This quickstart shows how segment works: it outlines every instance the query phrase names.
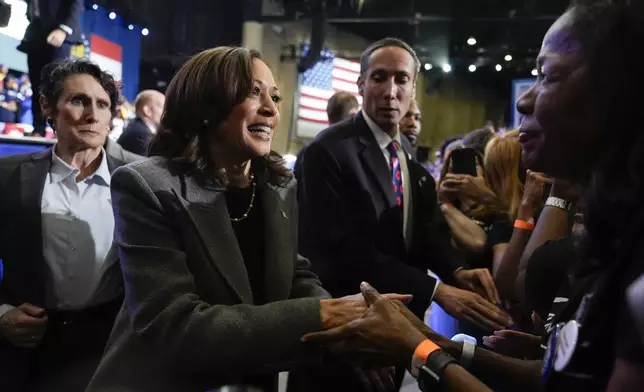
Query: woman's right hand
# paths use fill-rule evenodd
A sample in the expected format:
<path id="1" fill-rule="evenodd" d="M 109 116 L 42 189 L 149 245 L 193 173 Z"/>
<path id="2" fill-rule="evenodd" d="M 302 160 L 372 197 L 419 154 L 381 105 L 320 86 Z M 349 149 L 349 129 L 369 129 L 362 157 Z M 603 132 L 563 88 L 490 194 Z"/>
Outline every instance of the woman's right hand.
<path id="1" fill-rule="evenodd" d="M 323 329 L 328 330 L 339 327 L 364 316 L 368 306 L 362 294 L 358 294 L 335 299 L 320 300 L 320 310 Z M 406 303 L 412 299 L 412 295 L 396 294 L 385 294 L 384 297 L 388 299 L 399 301 Z"/>
<path id="2" fill-rule="evenodd" d="M 552 179 L 542 173 L 535 172 L 528 170 L 526 174 L 526 180 L 518 218 L 524 220 L 534 219 L 536 205 L 543 200 L 545 184 L 552 184 Z"/>
<path id="3" fill-rule="evenodd" d="M 352 350 L 359 349 L 370 355 L 380 355 L 389 357 L 398 363 L 410 359 L 418 344 L 426 339 L 425 335 L 409 321 L 406 315 L 400 312 L 394 301 L 380 294 L 369 284 L 363 283 L 360 287 L 368 308 L 363 317 L 359 318 L 341 326 L 325 331 L 307 334 L 301 339 L 306 342 L 329 344 L 350 340 Z"/>

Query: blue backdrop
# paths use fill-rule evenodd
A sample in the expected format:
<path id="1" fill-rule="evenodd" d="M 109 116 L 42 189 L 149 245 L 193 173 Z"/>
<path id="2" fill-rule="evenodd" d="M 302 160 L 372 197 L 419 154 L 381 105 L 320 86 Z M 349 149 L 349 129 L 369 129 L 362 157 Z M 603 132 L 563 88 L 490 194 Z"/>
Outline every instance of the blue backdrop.
<path id="1" fill-rule="evenodd" d="M 95 11 L 92 6 L 88 6 L 83 14 L 82 23 L 83 31 L 89 40 L 91 33 L 96 34 L 121 46 L 122 50 L 122 93 L 127 100 L 132 102 L 139 90 L 139 73 L 141 53 L 141 40 L 143 36 L 141 34 L 142 27 L 135 25 L 133 30 L 128 29 L 130 22 L 122 18 L 117 14 L 116 19 L 109 19 L 109 11 L 99 5 Z"/>

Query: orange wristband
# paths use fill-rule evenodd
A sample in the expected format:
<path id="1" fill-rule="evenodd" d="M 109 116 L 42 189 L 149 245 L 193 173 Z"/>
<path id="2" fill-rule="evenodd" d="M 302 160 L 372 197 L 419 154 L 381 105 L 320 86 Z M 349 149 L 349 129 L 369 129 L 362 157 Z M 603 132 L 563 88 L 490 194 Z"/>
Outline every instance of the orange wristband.
<path id="1" fill-rule="evenodd" d="M 426 361 L 430 354 L 440 349 L 440 347 L 430 340 L 428 339 L 420 343 L 416 348 L 414 352 L 414 357 L 423 361 Z"/>
<path id="2" fill-rule="evenodd" d="M 532 222 L 521 220 L 515 220 L 514 225 L 514 227 L 523 230 L 529 231 L 533 231 L 535 228 L 535 224 Z"/>

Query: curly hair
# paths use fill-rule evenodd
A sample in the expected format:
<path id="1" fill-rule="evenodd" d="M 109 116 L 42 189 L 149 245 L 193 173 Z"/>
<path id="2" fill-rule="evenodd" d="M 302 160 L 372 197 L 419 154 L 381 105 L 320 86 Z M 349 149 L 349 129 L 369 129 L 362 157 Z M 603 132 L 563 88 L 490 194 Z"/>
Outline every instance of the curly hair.
<path id="1" fill-rule="evenodd" d="M 213 133 L 232 112 L 234 108 L 250 96 L 253 86 L 252 62 L 256 59 L 263 61 L 258 52 L 241 47 L 232 47 L 224 46 L 203 51 L 190 58 L 181 68 L 173 78 L 166 91 L 166 101 L 160 127 L 150 146 L 149 156 L 163 156 L 178 164 L 185 173 L 205 172 L 209 170 L 215 170 L 215 178 L 221 185 L 226 185 L 228 181 L 224 171 L 215 169 L 214 161 L 209 148 Z M 268 180 L 276 185 L 286 185 L 292 178 L 292 173 L 285 165 L 282 157 L 274 151 L 262 159 L 268 171 Z"/>
<path id="2" fill-rule="evenodd" d="M 584 61 L 589 71 L 589 81 L 594 92 L 590 98 L 598 109 L 600 137 L 602 151 L 592 171 L 586 197 L 587 209 L 585 218 L 588 236 L 585 247 L 586 259 L 601 263 L 611 263 L 619 252 L 626 251 L 638 230 L 639 225 L 644 211 L 641 201 L 644 197 L 644 125 L 641 116 L 635 115 L 641 110 L 640 103 L 641 93 L 644 89 L 644 74 L 641 70 L 641 46 L 644 41 L 644 6 L 640 1 L 618 0 L 574 0 L 570 10 L 572 17 L 571 33 L 580 41 Z"/>
<path id="3" fill-rule="evenodd" d="M 52 63 L 43 68 L 41 76 L 41 84 L 39 93 L 54 109 L 64 89 L 64 83 L 67 78 L 71 76 L 84 74 L 92 76 L 103 88 L 107 93 L 110 99 L 110 110 L 113 118 L 115 116 L 120 94 L 120 92 L 112 75 L 102 70 L 99 66 L 92 62 L 85 59 L 77 60 L 63 60 Z"/>

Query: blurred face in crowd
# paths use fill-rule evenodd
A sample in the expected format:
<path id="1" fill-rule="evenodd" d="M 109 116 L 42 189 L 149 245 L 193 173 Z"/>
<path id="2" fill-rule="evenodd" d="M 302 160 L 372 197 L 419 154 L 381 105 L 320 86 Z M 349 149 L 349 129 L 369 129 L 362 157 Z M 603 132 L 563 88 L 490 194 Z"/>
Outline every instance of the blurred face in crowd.
<path id="1" fill-rule="evenodd" d="M 403 134 L 407 136 L 413 145 L 416 145 L 418 137 L 420 133 L 421 129 L 421 114 L 417 104 L 415 100 L 412 100 L 408 110 L 400 123 L 400 130 Z"/>
<path id="2" fill-rule="evenodd" d="M 521 123 L 519 140 L 522 146 L 522 159 L 527 168 L 554 176 L 574 180 L 579 179 L 588 169 L 596 152 L 598 132 L 596 112 L 589 99 L 592 95 L 589 71 L 581 53 L 581 44 L 571 33 L 571 25 L 573 14 L 569 11 L 557 20 L 546 34 L 537 60 L 538 78 L 534 85 L 517 102 L 517 109 L 524 116 Z"/>
<path id="3" fill-rule="evenodd" d="M 6 83 L 6 87 L 8 90 L 19 91 L 19 86 L 16 79 L 7 79 L 5 85 Z"/>
<path id="4" fill-rule="evenodd" d="M 165 96 L 161 93 L 157 91 L 148 91 L 143 98 L 145 100 L 142 109 L 143 114 L 148 121 L 151 122 L 154 127 L 159 127 L 160 124 L 165 102 Z"/>
<path id="5" fill-rule="evenodd" d="M 407 112 L 414 93 L 415 79 L 415 63 L 411 54 L 402 48 L 394 46 L 380 48 L 371 54 L 368 67 L 364 74 L 359 76 L 358 85 L 360 94 L 363 98 L 363 109 L 372 120 L 384 131 L 391 135 L 395 134 L 399 123 Z"/>
<path id="6" fill-rule="evenodd" d="M 254 83 L 249 96 L 240 104 L 236 106 L 226 120 L 221 123 L 216 141 L 218 148 L 225 149 L 229 153 L 233 152 L 244 160 L 254 157 L 269 155 L 271 148 L 271 144 L 279 118 L 278 102 L 282 99 L 269 67 L 262 61 L 254 58 L 252 65 Z"/>
<path id="7" fill-rule="evenodd" d="M 78 151 L 103 146 L 109 131 L 112 114 L 110 109 L 111 101 L 107 92 L 93 76 L 85 74 L 78 74 L 67 77 L 63 84 L 63 89 L 57 102 L 51 103 L 47 102 L 45 98 L 41 96 L 41 104 L 45 118 L 49 119 L 57 135 L 58 141 L 66 148 Z"/>

